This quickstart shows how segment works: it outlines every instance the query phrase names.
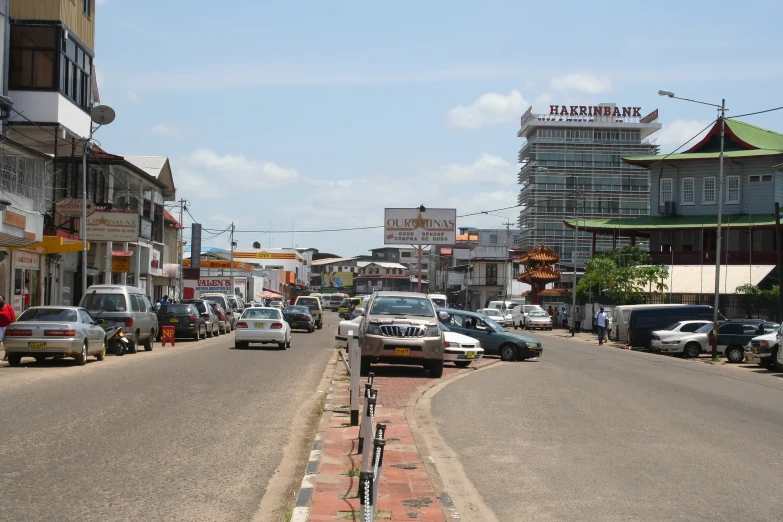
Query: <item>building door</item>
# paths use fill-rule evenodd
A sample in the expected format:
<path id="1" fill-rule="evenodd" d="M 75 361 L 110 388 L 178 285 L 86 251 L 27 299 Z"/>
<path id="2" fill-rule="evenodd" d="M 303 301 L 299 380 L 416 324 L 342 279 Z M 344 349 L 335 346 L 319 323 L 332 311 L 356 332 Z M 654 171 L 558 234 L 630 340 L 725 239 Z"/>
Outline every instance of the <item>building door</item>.
<path id="1" fill-rule="evenodd" d="M 14 306 L 15 310 L 20 311 L 25 310 L 31 306 L 40 304 L 40 271 L 31 269 L 16 268 L 14 272 Z M 17 302 L 19 307 L 17 310 Z"/>

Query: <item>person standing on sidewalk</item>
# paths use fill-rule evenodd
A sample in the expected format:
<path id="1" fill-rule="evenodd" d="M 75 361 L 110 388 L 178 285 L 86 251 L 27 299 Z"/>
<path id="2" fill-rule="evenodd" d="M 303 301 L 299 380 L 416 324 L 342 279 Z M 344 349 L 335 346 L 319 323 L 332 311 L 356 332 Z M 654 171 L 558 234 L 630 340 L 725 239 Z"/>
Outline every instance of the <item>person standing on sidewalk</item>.
<path id="1" fill-rule="evenodd" d="M 0 295 L 0 343 L 2 343 L 6 329 L 9 325 L 15 321 L 15 316 L 14 311 L 12 307 L 6 304 L 4 296 Z M 7 355 L 5 355 L 3 360 L 7 360 Z"/>
<path id="2" fill-rule="evenodd" d="M 599 312 L 597 312 L 595 317 L 598 330 L 599 345 L 603 345 L 604 335 L 605 335 L 608 318 L 606 313 L 604 312 L 604 308 L 601 306 Z"/>
<path id="3" fill-rule="evenodd" d="M 567 329 L 568 327 L 568 314 L 564 306 L 561 308 L 560 317 L 560 323 L 562 328 Z"/>

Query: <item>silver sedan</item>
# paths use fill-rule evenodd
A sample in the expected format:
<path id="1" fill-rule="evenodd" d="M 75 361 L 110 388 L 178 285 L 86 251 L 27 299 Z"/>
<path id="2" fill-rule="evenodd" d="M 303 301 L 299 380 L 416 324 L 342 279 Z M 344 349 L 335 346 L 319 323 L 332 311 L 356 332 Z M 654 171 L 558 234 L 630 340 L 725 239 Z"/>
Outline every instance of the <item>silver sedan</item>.
<path id="1" fill-rule="evenodd" d="M 32 307 L 23 312 L 16 321 L 7 327 L 3 343 L 10 366 L 19 366 L 23 357 L 34 357 L 38 362 L 50 357 L 73 357 L 79 365 L 85 365 L 88 355 L 94 355 L 99 362 L 105 358 L 105 331 L 95 320 L 86 309 L 80 307 L 56 306 L 44 306 L 40 307 Z"/>

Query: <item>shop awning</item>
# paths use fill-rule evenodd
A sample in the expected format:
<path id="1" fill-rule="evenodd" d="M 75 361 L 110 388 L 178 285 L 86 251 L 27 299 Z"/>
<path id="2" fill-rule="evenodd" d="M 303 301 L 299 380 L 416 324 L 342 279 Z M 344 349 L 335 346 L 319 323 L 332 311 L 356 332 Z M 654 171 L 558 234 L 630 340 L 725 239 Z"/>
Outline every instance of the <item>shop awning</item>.
<path id="1" fill-rule="evenodd" d="M 112 256 L 115 257 L 130 257 L 134 254 L 133 253 L 132 251 L 118 250 L 112 250 Z"/>
<path id="2" fill-rule="evenodd" d="M 255 293 L 255 297 L 262 298 L 266 298 L 270 299 L 281 298 L 281 294 L 271 291 L 270 291 L 265 290 L 256 294 Z"/>
<path id="3" fill-rule="evenodd" d="M 43 236 L 41 241 L 27 246 L 28 249 L 34 249 L 38 248 L 42 249 L 44 254 L 55 254 L 71 252 L 79 252 L 82 248 L 82 241 L 56 236 Z M 88 241 L 87 245 L 87 249 L 90 250 L 90 244 Z"/>

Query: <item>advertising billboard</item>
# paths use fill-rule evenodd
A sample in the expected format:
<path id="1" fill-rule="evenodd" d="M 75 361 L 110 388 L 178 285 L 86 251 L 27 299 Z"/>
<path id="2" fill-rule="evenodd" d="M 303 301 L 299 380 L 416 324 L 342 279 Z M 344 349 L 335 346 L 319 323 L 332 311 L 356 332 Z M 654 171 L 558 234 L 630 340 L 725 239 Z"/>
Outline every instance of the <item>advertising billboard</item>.
<path id="1" fill-rule="evenodd" d="M 321 275 L 321 288 L 339 288 L 348 287 L 353 285 L 353 278 L 354 274 L 351 272 L 323 272 Z"/>
<path id="2" fill-rule="evenodd" d="M 138 240 L 139 236 L 139 216 L 137 211 L 102 211 L 95 212 L 87 217 L 87 239 L 93 241 L 107 241 L 134 242 Z"/>
<path id="3" fill-rule="evenodd" d="M 191 268 L 201 268 L 202 231 L 201 224 L 193 223 L 191 233 Z"/>
<path id="4" fill-rule="evenodd" d="M 385 212 L 384 225 L 384 244 L 423 245 L 456 244 L 456 209 L 410 208 L 386 208 Z"/>

